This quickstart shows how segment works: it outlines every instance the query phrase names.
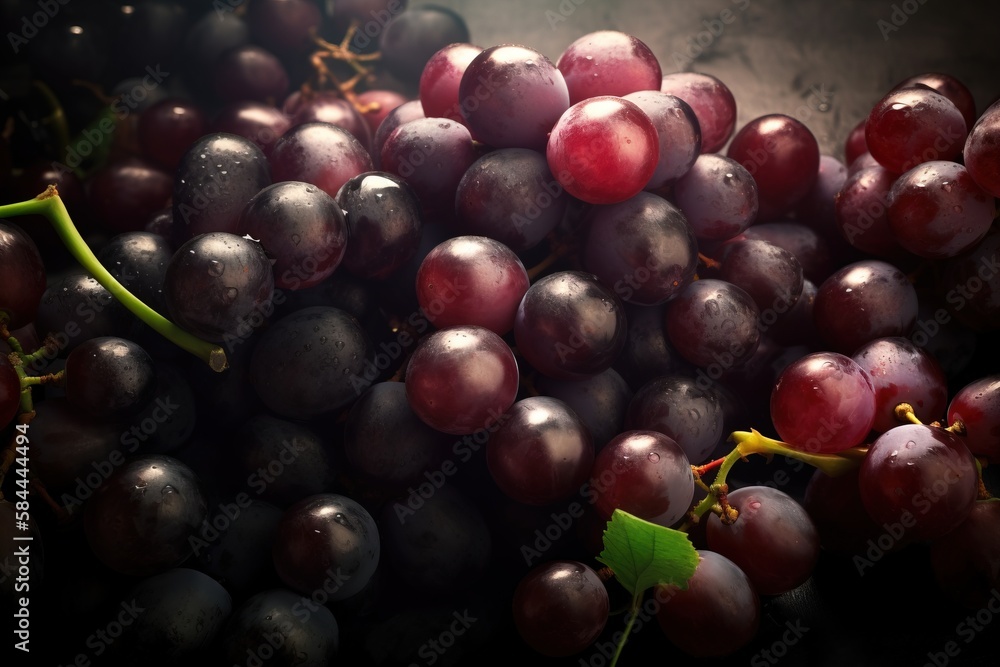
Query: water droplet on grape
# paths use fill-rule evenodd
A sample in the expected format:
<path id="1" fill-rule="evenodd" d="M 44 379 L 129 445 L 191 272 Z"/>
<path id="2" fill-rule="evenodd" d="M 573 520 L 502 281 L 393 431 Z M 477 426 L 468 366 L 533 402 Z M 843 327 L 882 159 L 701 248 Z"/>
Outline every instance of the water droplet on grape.
<path id="1" fill-rule="evenodd" d="M 651 462 L 655 463 L 659 461 L 660 457 L 658 453 L 654 452 L 650 452 L 647 456 L 648 460 Z"/>
<path id="2" fill-rule="evenodd" d="M 224 295 L 224 299 L 229 302 L 235 301 L 238 296 L 238 288 L 230 287 L 225 290 Z"/>
<path id="3" fill-rule="evenodd" d="M 178 492 L 172 485 L 165 485 L 161 490 L 161 495 L 165 495 Z"/>
<path id="4" fill-rule="evenodd" d="M 223 275 L 225 271 L 225 264 L 216 260 L 212 260 L 209 265 L 208 272 L 210 276 L 218 277 Z"/>

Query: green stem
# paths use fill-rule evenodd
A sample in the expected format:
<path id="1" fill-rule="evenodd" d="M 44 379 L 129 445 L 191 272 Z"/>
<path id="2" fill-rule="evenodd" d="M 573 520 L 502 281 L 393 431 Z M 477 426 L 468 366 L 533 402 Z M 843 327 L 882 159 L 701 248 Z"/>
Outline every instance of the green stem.
<path id="1" fill-rule="evenodd" d="M 32 200 L 0 206 L 0 218 L 23 215 L 37 214 L 46 216 L 53 225 L 65 245 L 77 261 L 104 287 L 120 302 L 141 320 L 175 344 L 206 362 L 214 371 L 221 372 L 229 366 L 223 348 L 202 340 L 185 331 L 152 309 L 132 294 L 103 267 L 75 227 L 64 204 L 52 185 L 45 192 Z"/>
<path id="2" fill-rule="evenodd" d="M 636 591 L 633 597 L 631 606 L 629 610 L 629 618 L 622 636 L 617 646 L 609 667 L 615 667 L 626 643 L 630 634 L 636 619 L 640 611 L 642 598 L 644 591 Z"/>

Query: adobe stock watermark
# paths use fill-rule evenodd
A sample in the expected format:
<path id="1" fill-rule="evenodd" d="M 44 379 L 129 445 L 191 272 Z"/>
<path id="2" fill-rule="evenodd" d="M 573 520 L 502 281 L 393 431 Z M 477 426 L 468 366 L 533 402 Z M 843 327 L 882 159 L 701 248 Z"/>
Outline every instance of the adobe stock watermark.
<path id="1" fill-rule="evenodd" d="M 966 307 L 971 299 L 980 292 L 995 278 L 1000 274 L 1000 258 L 994 253 L 989 256 L 985 256 L 981 258 L 974 274 L 970 276 L 963 282 L 952 287 L 945 295 L 945 300 L 956 313 Z M 932 339 L 940 333 L 943 327 L 952 321 L 954 315 L 945 308 L 941 307 L 935 310 L 932 317 L 925 319 L 918 318 L 909 336 L 910 340 L 919 347 L 926 347 Z"/>
<path id="2" fill-rule="evenodd" d="M 916 14 L 919 10 L 928 0 L 905 0 L 898 4 L 892 4 L 890 13 L 887 20 L 884 18 L 877 19 L 876 24 L 882 36 L 884 41 L 888 41 L 892 33 L 897 31 L 905 25 L 912 16 Z"/>
<path id="3" fill-rule="evenodd" d="M 470 614 L 470 610 L 466 609 L 460 612 L 456 611 L 452 613 L 452 622 L 435 637 L 422 644 L 416 654 L 423 660 L 423 664 L 430 666 L 436 664 L 447 651 L 454 646 L 457 642 L 472 626 L 479 619 Z M 420 667 L 420 663 L 410 663 L 409 667 Z"/>
<path id="4" fill-rule="evenodd" d="M 734 8 L 724 8 L 715 16 L 709 19 L 703 19 L 701 22 L 705 29 L 687 38 L 685 46 L 679 51 L 674 51 L 671 55 L 676 71 L 684 71 L 692 65 L 694 61 L 706 53 L 716 41 L 721 37 L 728 27 L 736 21 L 739 14 L 745 11 L 751 5 L 750 0 L 730 0 Z"/>
<path id="5" fill-rule="evenodd" d="M 974 613 L 970 614 L 956 625 L 954 633 L 963 643 L 953 640 L 949 640 L 938 650 L 928 651 L 926 655 L 928 659 L 922 667 L 945 667 L 961 654 L 963 646 L 969 645 L 989 627 L 1000 612 L 1000 589 L 993 588 L 983 606 Z M 994 561 L 992 565 L 992 580 L 997 581 L 1000 576 L 1000 562 Z"/>
<path id="6" fill-rule="evenodd" d="M 69 4 L 70 0 L 37 0 L 36 5 L 39 10 L 23 16 L 17 32 L 7 32 L 7 38 L 14 54 L 16 54 L 44 29 L 59 13 L 62 7 Z"/>
<path id="7" fill-rule="evenodd" d="M 137 601 L 134 599 L 129 602 L 123 601 L 120 605 L 120 609 L 111 620 L 104 626 L 95 630 L 85 641 L 85 646 L 91 650 L 78 653 L 71 662 L 59 665 L 56 667 L 89 667 L 94 664 L 90 657 L 99 658 L 105 653 L 147 609 L 138 606 Z"/>
<path id="8" fill-rule="evenodd" d="M 631 636 L 633 637 L 648 625 L 650 621 L 654 619 L 662 606 L 668 604 L 678 591 L 677 587 L 655 586 L 651 597 L 645 600 L 639 609 L 631 628 Z M 590 655 L 586 657 L 580 657 L 578 663 L 580 667 L 605 667 L 609 666 L 618 646 L 624 636 L 624 629 L 615 632 L 609 640 L 604 642 L 596 642 Z M 624 625 L 628 625 L 632 620 L 632 612 L 625 615 Z"/>
<path id="9" fill-rule="evenodd" d="M 546 10 L 545 17 L 549 25 L 550 30 L 555 30 L 556 26 L 568 20 L 576 11 L 581 6 L 587 2 L 587 0 L 560 0 L 555 12 L 552 10 Z"/>

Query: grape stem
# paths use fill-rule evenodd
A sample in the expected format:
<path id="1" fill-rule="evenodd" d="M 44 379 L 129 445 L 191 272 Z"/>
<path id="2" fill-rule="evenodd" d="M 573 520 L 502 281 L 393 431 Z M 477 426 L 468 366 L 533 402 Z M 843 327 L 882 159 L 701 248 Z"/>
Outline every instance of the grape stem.
<path id="1" fill-rule="evenodd" d="M 687 521 L 678 529 L 686 532 L 694 525 L 709 511 L 719 514 L 725 522 L 732 522 L 736 517 L 736 510 L 730 507 L 727 502 L 728 486 L 726 482 L 728 474 L 738 460 L 745 460 L 749 454 L 758 454 L 770 457 L 777 454 L 801 461 L 819 469 L 831 476 L 839 476 L 858 466 L 866 453 L 863 448 L 854 448 L 835 454 L 814 454 L 794 449 L 784 442 L 764 436 L 755 430 L 733 432 L 728 439 L 737 445 L 728 455 L 720 460 L 710 462 L 701 468 L 710 469 L 717 466 L 718 471 L 707 496 L 690 510 Z M 700 472 L 700 467 L 693 470 Z"/>
<path id="2" fill-rule="evenodd" d="M 224 350 L 220 347 L 202 340 L 177 326 L 152 309 L 126 289 L 99 261 L 84 240 L 75 226 L 55 186 L 51 185 L 33 200 L 0 206 L 0 218 L 33 214 L 43 215 L 49 220 L 72 255 L 88 272 L 120 302 L 141 320 L 173 343 L 204 361 L 216 372 L 221 372 L 229 366 Z"/>
<path id="3" fill-rule="evenodd" d="M 609 667 L 615 667 L 627 641 L 636 619 L 639 614 L 644 591 L 637 590 L 633 596 L 631 604 L 628 613 L 628 620 L 621 639 L 618 643 Z"/>

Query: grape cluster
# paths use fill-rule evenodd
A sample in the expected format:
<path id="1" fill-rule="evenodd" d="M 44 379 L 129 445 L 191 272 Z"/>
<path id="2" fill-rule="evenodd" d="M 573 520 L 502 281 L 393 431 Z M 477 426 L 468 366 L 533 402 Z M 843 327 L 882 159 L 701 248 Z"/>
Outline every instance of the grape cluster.
<path id="1" fill-rule="evenodd" d="M 723 81 L 704 73 L 663 71 L 653 48 L 631 35 L 608 29 L 580 36 L 555 59 L 519 43 L 475 46 L 460 14 L 398 0 L 254 0 L 203 5 L 151 0 L 134 5 L 95 3 L 92 15 L 69 6 L 22 56 L 32 85 L 0 107 L 4 116 L 44 114 L 31 136 L 0 134 L 3 201 L 36 199 L 0 208 L 0 491 L 0 562 L 17 560 L 15 533 L 38 536 L 28 565 L 35 650 L 54 664 L 142 664 L 327 665 L 494 664 L 543 656 L 554 665 L 630 659 L 614 610 L 624 607 L 628 636 L 640 610 L 664 631 L 648 646 L 674 657 L 750 657 L 783 600 L 809 593 L 827 561 L 865 571 L 883 557 L 915 557 L 948 604 L 982 610 L 1000 586 L 1000 503 L 990 497 L 991 466 L 1000 463 L 1000 371 L 991 354 L 1000 321 L 1000 235 L 995 226 L 1000 188 L 1000 101 L 979 114 L 969 89 L 946 73 L 918 74 L 888 91 L 845 139 L 843 160 L 824 154 L 808 125 L 785 114 L 766 114 L 737 128 L 737 100 Z M 697 566 L 684 585 L 660 582 L 626 600 L 604 531 L 624 511 L 696 547 Z M 793 475 L 761 466 L 760 454 L 798 464 Z M 3 611 L 26 606 L 3 575 Z M 129 59 L 109 58 L 107 31 Z"/>

